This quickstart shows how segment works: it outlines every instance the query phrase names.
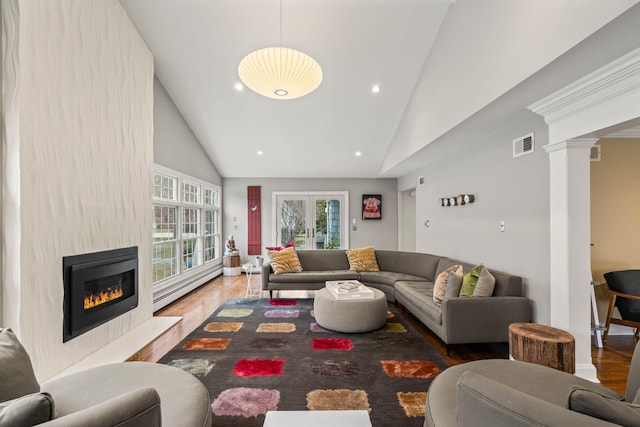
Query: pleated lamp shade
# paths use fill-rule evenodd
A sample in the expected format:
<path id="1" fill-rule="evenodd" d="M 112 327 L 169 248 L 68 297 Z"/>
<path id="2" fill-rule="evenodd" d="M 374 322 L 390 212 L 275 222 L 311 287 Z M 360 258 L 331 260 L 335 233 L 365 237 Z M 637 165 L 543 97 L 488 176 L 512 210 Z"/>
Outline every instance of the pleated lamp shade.
<path id="1" fill-rule="evenodd" d="M 299 98 L 312 92 L 320 85 L 323 76 L 321 67 L 313 58 L 302 52 L 293 49 L 281 47 L 268 47 L 253 52 L 244 57 L 239 64 L 238 73 L 242 83 L 255 92 L 269 98 L 282 100 Z"/>

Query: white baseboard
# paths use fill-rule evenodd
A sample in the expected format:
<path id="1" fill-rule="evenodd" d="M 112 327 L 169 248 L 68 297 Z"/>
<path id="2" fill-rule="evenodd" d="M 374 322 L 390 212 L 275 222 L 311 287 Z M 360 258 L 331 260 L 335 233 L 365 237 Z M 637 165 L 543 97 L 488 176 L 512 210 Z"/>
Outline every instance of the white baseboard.
<path id="1" fill-rule="evenodd" d="M 600 382 L 597 376 L 597 372 L 596 367 L 592 364 L 576 364 L 576 370 L 575 375 L 581 378 L 591 381 L 595 383 L 600 383 Z"/>

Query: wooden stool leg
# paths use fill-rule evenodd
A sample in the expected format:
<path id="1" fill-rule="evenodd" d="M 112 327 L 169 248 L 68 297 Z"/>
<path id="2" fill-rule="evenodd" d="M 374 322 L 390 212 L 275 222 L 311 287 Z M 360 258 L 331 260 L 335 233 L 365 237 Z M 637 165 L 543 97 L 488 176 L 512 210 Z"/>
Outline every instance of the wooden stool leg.
<path id="1" fill-rule="evenodd" d="M 611 319 L 614 309 L 617 296 L 616 295 L 612 295 L 610 299 L 609 307 L 605 326 L 605 330 L 603 338 L 603 341 L 606 343 L 609 332 L 611 321 Z"/>

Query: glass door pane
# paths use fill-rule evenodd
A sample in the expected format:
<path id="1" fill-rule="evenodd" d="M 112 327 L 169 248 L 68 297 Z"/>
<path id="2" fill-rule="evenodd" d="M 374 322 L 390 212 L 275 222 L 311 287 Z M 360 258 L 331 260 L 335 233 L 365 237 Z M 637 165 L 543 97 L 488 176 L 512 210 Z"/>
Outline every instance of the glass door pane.
<path id="1" fill-rule="evenodd" d="M 315 197 L 315 201 L 314 205 L 315 209 L 315 226 L 313 230 L 312 236 L 314 243 L 314 248 L 319 249 L 340 249 L 342 241 L 341 226 L 342 221 L 341 216 L 341 200 L 332 198 Z"/>
<path id="2" fill-rule="evenodd" d="M 308 233 L 307 220 L 308 198 L 290 198 L 292 197 L 282 198 L 278 197 L 278 224 L 277 245 L 286 246 L 292 242 L 294 242 L 297 249 L 308 249 L 307 238 Z"/>

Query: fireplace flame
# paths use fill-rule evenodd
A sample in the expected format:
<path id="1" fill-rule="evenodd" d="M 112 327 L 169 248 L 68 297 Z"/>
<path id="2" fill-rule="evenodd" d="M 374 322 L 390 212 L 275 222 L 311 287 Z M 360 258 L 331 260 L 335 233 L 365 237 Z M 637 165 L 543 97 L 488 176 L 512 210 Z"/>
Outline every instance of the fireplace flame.
<path id="1" fill-rule="evenodd" d="M 123 296 L 123 291 L 121 287 L 109 287 L 96 294 L 92 294 L 84 297 L 84 309 L 86 310 L 100 305 L 108 302 L 114 300 Z"/>

